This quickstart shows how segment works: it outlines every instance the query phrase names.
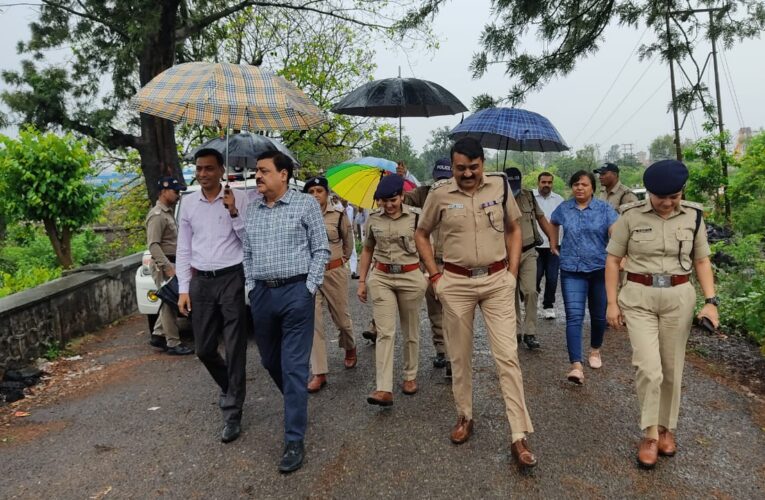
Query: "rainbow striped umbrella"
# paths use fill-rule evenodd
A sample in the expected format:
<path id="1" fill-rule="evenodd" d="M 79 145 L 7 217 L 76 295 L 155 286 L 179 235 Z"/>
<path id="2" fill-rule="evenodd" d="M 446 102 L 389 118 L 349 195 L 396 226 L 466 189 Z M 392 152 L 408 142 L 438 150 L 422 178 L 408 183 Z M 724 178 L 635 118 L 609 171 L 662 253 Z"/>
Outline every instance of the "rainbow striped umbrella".
<path id="1" fill-rule="evenodd" d="M 330 168 L 325 175 L 332 190 L 350 203 L 359 207 L 372 209 L 376 207 L 373 195 L 382 177 L 396 172 L 396 163 L 386 159 L 371 157 L 362 157 L 345 162 Z"/>

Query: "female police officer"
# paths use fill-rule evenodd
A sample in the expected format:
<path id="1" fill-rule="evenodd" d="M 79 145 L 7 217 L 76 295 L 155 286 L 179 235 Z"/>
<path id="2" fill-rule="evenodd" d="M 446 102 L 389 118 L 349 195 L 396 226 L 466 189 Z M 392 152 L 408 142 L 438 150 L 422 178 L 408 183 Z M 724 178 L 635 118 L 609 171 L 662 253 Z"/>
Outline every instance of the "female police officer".
<path id="1" fill-rule="evenodd" d="M 695 302 L 695 290 L 689 279 L 691 271 L 695 268 L 697 278 L 705 297 L 705 304 L 699 314 L 718 326 L 718 316 L 709 248 L 700 205 L 682 200 L 682 192 L 689 172 L 683 163 L 673 160 L 664 160 L 653 164 L 645 171 L 643 180 L 650 197 L 646 200 L 623 205 L 622 215 L 613 227 L 606 264 L 607 320 L 612 327 L 619 328 L 625 320 L 633 352 L 633 365 L 637 368 L 636 386 L 641 409 L 641 427 L 645 434 L 639 445 L 637 458 L 640 466 L 650 469 L 656 464 L 658 454 L 672 456 L 677 451 L 673 433 L 677 423 L 685 349 L 691 326 Z M 627 281 L 617 296 L 620 262 L 625 256 Z"/>
<path id="2" fill-rule="evenodd" d="M 427 286 L 427 281 L 420 269 L 414 238 L 419 211 L 402 203 L 403 178 L 397 175 L 390 175 L 382 178 L 373 197 L 380 202 L 381 208 L 370 215 L 366 228 L 366 237 L 359 265 L 359 285 L 357 294 L 362 303 L 367 301 L 367 283 L 373 299 L 373 316 L 377 330 L 376 351 L 376 388 L 367 399 L 368 403 L 383 406 L 392 406 L 393 355 L 396 325 L 396 309 L 398 309 L 404 341 L 403 353 L 404 369 L 402 392 L 409 395 L 417 393 L 416 377 L 418 368 L 419 346 L 419 311 Z M 373 257 L 375 261 L 374 269 L 367 281 Z"/>

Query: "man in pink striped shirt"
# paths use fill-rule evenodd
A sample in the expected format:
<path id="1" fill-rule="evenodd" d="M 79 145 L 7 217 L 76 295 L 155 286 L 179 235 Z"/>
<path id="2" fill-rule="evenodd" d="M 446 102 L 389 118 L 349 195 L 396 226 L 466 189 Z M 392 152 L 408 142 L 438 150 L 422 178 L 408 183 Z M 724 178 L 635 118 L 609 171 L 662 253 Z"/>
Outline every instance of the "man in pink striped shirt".
<path id="1" fill-rule="evenodd" d="M 196 178 L 202 189 L 185 197 L 181 203 L 176 258 L 176 272 L 179 283 L 179 308 L 182 314 L 190 315 L 194 333 L 196 353 L 220 388 L 219 404 L 225 423 L 220 440 L 227 443 L 238 438 L 245 394 L 245 376 L 247 337 L 246 330 L 247 312 L 245 307 L 243 256 L 244 214 L 247 202 L 245 195 L 220 185 L 224 170 L 223 156 L 215 149 L 202 149 L 195 154 Z M 222 338 L 225 351 L 225 361 L 218 352 L 218 338 Z"/>

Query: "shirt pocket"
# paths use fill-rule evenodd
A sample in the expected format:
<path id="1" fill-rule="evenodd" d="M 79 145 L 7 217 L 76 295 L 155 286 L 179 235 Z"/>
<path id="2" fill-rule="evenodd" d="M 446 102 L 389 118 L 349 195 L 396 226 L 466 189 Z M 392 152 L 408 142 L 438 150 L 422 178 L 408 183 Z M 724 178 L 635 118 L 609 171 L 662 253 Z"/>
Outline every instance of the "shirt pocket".
<path id="1" fill-rule="evenodd" d="M 482 209 L 481 210 L 482 214 L 481 215 L 485 220 L 484 225 L 488 228 L 490 228 L 497 232 L 504 232 L 504 214 L 502 205 L 493 205 Z"/>
<path id="2" fill-rule="evenodd" d="M 457 207 L 449 206 L 443 211 L 442 220 L 448 228 L 448 231 L 453 234 L 461 234 L 466 230 L 467 222 L 467 209 L 463 206 Z"/>
<path id="3" fill-rule="evenodd" d="M 341 240 L 341 236 L 339 232 L 336 224 L 329 225 L 325 225 L 326 230 L 329 242 L 332 243 L 337 243 Z"/>
<path id="4" fill-rule="evenodd" d="M 635 252 L 651 254 L 649 250 L 656 245 L 657 233 L 653 228 L 647 227 L 638 227 L 633 229 L 630 235 L 629 242 L 629 249 L 630 253 Z"/>
<path id="5" fill-rule="evenodd" d="M 680 257 L 683 270 L 690 270 L 692 264 L 692 260 L 690 256 L 692 249 L 693 249 L 694 239 L 693 229 L 685 228 L 678 228 L 675 232 L 675 237 L 677 241 L 678 249 L 678 254 Z"/>

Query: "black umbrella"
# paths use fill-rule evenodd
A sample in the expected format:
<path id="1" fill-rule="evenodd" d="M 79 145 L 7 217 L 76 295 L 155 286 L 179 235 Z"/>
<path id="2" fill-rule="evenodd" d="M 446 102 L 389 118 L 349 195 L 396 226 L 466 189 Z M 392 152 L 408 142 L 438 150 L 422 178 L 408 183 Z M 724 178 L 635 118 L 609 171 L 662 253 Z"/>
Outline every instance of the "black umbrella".
<path id="1" fill-rule="evenodd" d="M 228 166 L 238 175 L 246 169 L 254 169 L 259 155 L 267 151 L 280 151 L 292 159 L 295 164 L 299 165 L 292 152 L 278 140 L 261 135 L 242 132 L 228 137 Z M 226 158 L 226 137 L 210 140 L 193 150 L 183 158 L 188 161 L 193 161 L 194 154 L 201 149 L 210 148 L 217 150 Z"/>
<path id="2" fill-rule="evenodd" d="M 330 110 L 335 113 L 358 116 L 381 117 L 399 117 L 399 142 L 401 142 L 401 117 L 424 117 L 450 115 L 468 110 L 453 94 L 438 84 L 429 81 L 413 78 L 399 78 L 391 78 L 373 81 L 365 84 L 349 93 Z"/>

